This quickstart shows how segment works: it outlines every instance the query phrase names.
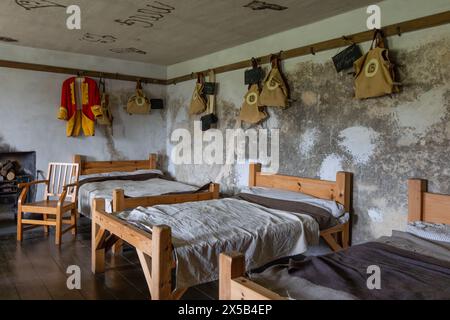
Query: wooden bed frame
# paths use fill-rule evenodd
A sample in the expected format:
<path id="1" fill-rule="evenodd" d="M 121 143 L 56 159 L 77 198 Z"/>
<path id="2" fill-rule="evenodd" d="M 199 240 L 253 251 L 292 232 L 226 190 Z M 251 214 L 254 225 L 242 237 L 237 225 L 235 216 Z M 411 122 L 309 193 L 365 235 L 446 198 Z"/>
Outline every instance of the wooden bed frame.
<path id="1" fill-rule="evenodd" d="M 106 173 L 118 171 L 131 172 L 139 170 L 152 169 L 157 169 L 157 155 L 151 153 L 148 160 L 138 160 L 116 161 L 85 161 L 83 156 L 77 154 L 73 156 L 73 162 L 79 164 L 80 171 L 80 175 L 84 175 L 102 173 Z"/>
<path id="2" fill-rule="evenodd" d="M 243 254 L 238 253 L 220 254 L 220 261 L 219 298 L 222 300 L 284 300 L 287 299 L 245 277 L 245 259 Z M 408 221 L 422 221 L 432 223 L 439 223 L 450 224 L 450 195 L 428 193 L 427 180 L 417 179 L 410 179 L 408 182 Z"/>
<path id="3" fill-rule="evenodd" d="M 329 200 L 333 200 L 343 205 L 346 211 L 352 213 L 352 173 L 346 172 L 337 172 L 336 177 L 336 181 L 328 181 L 316 179 L 279 175 L 269 175 L 261 172 L 262 164 L 250 164 L 249 183 L 249 187 L 263 187 L 280 189 L 290 191 L 299 192 L 323 199 Z M 340 224 L 327 230 L 321 230 L 320 235 L 334 252 L 345 249 L 350 245 L 350 227 L 351 221 L 344 224 Z"/>
<path id="4" fill-rule="evenodd" d="M 136 160 L 114 161 L 85 161 L 85 157 L 76 153 L 73 157 L 73 163 L 77 163 L 79 165 L 80 175 L 85 175 L 103 173 L 108 173 L 117 171 L 124 172 L 131 172 L 139 170 L 146 170 L 157 169 L 158 163 L 158 154 L 150 154 L 148 160 Z M 121 252 L 123 243 L 121 241 L 117 241 L 112 248 L 112 252 L 115 254 Z M 79 217 L 79 213 L 77 210 L 77 214 Z"/>
<path id="5" fill-rule="evenodd" d="M 147 283 L 151 296 L 153 300 L 178 300 L 188 288 L 172 291 L 172 271 L 176 266 L 173 256 L 173 250 L 171 230 L 168 226 L 155 226 L 150 234 L 118 218 L 113 214 L 105 213 L 105 199 L 94 199 L 92 210 L 92 273 L 104 272 L 105 260 L 105 253 L 119 241 L 127 242 L 136 249 Z M 139 206 L 152 206 L 160 204 L 170 204 L 219 199 L 219 184 L 211 183 L 208 191 L 197 193 L 189 193 L 132 198 L 125 198 L 123 190 L 115 190 L 113 194 L 113 212 L 118 212 L 129 209 L 133 209 Z"/>
<path id="6" fill-rule="evenodd" d="M 172 269 L 176 267 L 173 257 L 173 248 L 170 226 L 155 226 L 150 234 L 106 212 L 104 199 L 95 199 L 93 204 L 92 231 L 92 273 L 104 272 L 105 252 L 115 244 L 120 239 L 135 247 L 147 282 L 152 299 L 157 300 L 179 299 L 188 288 L 172 291 Z M 266 175 L 261 172 L 261 164 L 250 164 L 250 172 L 249 185 L 268 187 L 301 192 L 325 199 L 333 199 L 343 204 L 349 212 L 351 208 L 351 188 L 352 174 L 341 172 L 337 173 L 337 182 L 277 175 Z M 125 198 L 122 190 L 115 190 L 113 198 L 113 211 L 118 212 L 140 206 L 150 206 L 160 204 L 168 204 L 215 199 L 219 198 L 219 185 L 211 184 L 208 192 L 186 195 L 170 195 L 141 198 Z M 335 228 L 328 230 L 322 235 L 330 245 L 338 250 L 348 246 L 348 225 L 340 228 Z M 336 238 L 338 234 L 342 234 L 341 241 L 342 246 L 338 244 Z"/>

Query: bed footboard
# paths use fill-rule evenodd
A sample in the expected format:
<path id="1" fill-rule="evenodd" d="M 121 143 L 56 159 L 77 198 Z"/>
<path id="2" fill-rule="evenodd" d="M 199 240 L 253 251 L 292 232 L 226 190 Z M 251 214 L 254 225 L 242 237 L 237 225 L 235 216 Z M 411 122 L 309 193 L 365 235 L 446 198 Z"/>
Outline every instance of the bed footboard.
<path id="1" fill-rule="evenodd" d="M 220 185 L 215 183 L 210 183 L 208 191 L 206 191 L 195 193 L 182 193 L 161 195 L 142 197 L 136 197 L 126 198 L 123 189 L 117 189 L 113 191 L 113 212 L 117 212 L 129 209 L 133 209 L 140 206 L 147 207 L 156 205 L 181 203 L 188 202 L 205 201 L 219 198 L 219 193 Z"/>
<path id="2" fill-rule="evenodd" d="M 172 291 L 171 272 L 175 265 L 173 258 L 171 235 L 171 229 L 167 226 L 154 226 L 151 234 L 126 223 L 113 215 L 106 213 L 104 209 L 104 199 L 94 199 L 92 225 L 92 273 L 100 273 L 105 271 L 105 252 L 110 249 L 120 238 L 135 247 L 139 258 L 152 299 L 157 300 L 165 300 L 172 299 L 180 294 Z"/>
<path id="3" fill-rule="evenodd" d="M 220 272 L 219 277 L 219 300 L 285 300 L 285 298 L 254 282 L 245 277 L 245 260 L 244 255 L 237 253 L 229 253 L 227 254 L 223 253 L 220 255 L 219 268 Z"/>

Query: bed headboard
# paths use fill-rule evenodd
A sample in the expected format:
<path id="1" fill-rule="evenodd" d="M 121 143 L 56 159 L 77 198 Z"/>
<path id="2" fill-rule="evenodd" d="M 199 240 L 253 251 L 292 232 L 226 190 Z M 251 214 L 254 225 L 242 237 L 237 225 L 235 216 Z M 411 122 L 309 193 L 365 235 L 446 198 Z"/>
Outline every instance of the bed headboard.
<path id="1" fill-rule="evenodd" d="M 121 171 L 130 172 L 138 170 L 149 169 L 157 169 L 157 155 L 151 153 L 148 160 L 139 160 L 117 161 L 84 161 L 82 155 L 73 155 L 73 162 L 79 164 L 80 170 L 80 175 L 94 174 L 99 173 L 107 173 L 117 171 Z"/>
<path id="2" fill-rule="evenodd" d="M 408 182 L 408 221 L 422 221 L 432 223 L 437 223 L 450 224 L 450 195 L 436 194 L 428 192 L 427 180 L 419 179 L 410 179 Z"/>
<path id="3" fill-rule="evenodd" d="M 352 198 L 352 173 L 346 172 L 337 172 L 336 177 L 336 181 L 328 181 L 324 180 L 281 175 L 275 175 L 265 174 L 261 172 L 262 164 L 255 163 L 250 164 L 249 175 L 249 187 L 255 186 L 281 189 L 291 191 L 301 192 L 321 199 L 334 200 L 344 206 L 348 213 L 352 208 L 351 204 Z"/>

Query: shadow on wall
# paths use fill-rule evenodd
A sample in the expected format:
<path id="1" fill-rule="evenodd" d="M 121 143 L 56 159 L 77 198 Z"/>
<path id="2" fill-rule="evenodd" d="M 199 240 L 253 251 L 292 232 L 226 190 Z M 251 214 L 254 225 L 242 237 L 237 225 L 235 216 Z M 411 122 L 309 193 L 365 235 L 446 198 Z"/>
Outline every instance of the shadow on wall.
<path id="1" fill-rule="evenodd" d="M 0 134 L 0 152 L 13 152 L 17 151 L 16 149 L 5 142 L 3 137 Z"/>
<path id="2" fill-rule="evenodd" d="M 110 94 L 110 99 L 109 101 L 112 114 L 114 118 L 112 127 L 104 126 L 99 126 L 99 128 L 106 140 L 106 150 L 109 155 L 110 159 L 116 161 L 125 160 L 126 156 L 120 151 L 116 148 L 114 138 L 115 133 L 117 136 L 117 132 L 114 132 L 114 128 L 123 128 L 123 123 L 122 119 L 118 115 L 119 111 L 121 107 L 124 103 L 124 94 L 114 95 L 116 94 Z"/>

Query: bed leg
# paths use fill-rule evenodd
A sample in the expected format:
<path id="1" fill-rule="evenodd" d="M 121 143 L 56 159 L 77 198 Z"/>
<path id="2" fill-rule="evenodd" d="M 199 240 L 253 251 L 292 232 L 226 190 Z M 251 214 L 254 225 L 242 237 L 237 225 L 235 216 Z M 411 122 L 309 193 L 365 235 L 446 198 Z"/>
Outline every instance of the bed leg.
<path id="1" fill-rule="evenodd" d="M 158 155 L 156 154 L 150 154 L 149 157 L 149 169 L 157 169 Z"/>
<path id="2" fill-rule="evenodd" d="M 106 237 L 106 231 L 99 227 L 97 232 L 93 234 L 92 241 L 92 271 L 94 274 L 99 273 L 103 273 L 105 268 L 105 254 L 104 241 Z M 97 228 L 93 222 L 93 231 Z"/>
<path id="3" fill-rule="evenodd" d="M 152 295 L 152 300 L 168 300 L 173 298 L 172 293 L 172 268 L 173 262 L 172 252 L 171 229 L 167 226 L 154 226 L 152 230 L 152 246 L 151 269 L 151 286 L 150 290 Z"/>
<path id="4" fill-rule="evenodd" d="M 121 254 L 123 249 L 123 242 L 120 238 L 112 247 L 111 250 L 113 255 Z"/>
<path id="5" fill-rule="evenodd" d="M 245 275 L 245 258 L 243 254 L 233 252 L 233 253 L 226 254 L 222 253 L 219 258 L 219 300 L 231 300 L 231 280 Z"/>
<path id="6" fill-rule="evenodd" d="M 220 193 L 220 185 L 215 183 L 211 183 L 209 187 L 209 191 L 213 194 L 213 199 L 219 199 Z"/>
<path id="7" fill-rule="evenodd" d="M 349 248 L 350 244 L 350 224 L 348 221 L 343 227 L 342 233 L 341 234 L 341 238 L 343 250 Z"/>
<path id="8" fill-rule="evenodd" d="M 104 272 L 105 262 L 105 248 L 106 230 L 98 226 L 96 222 L 97 209 L 104 209 L 104 199 L 94 199 L 92 212 L 91 233 L 91 269 L 93 273 L 100 273 Z"/>
<path id="9" fill-rule="evenodd" d="M 112 203 L 113 205 L 113 209 L 112 207 L 113 212 L 117 212 L 125 210 L 125 197 L 124 190 L 122 189 L 116 189 L 114 190 L 113 191 L 113 199 Z"/>

